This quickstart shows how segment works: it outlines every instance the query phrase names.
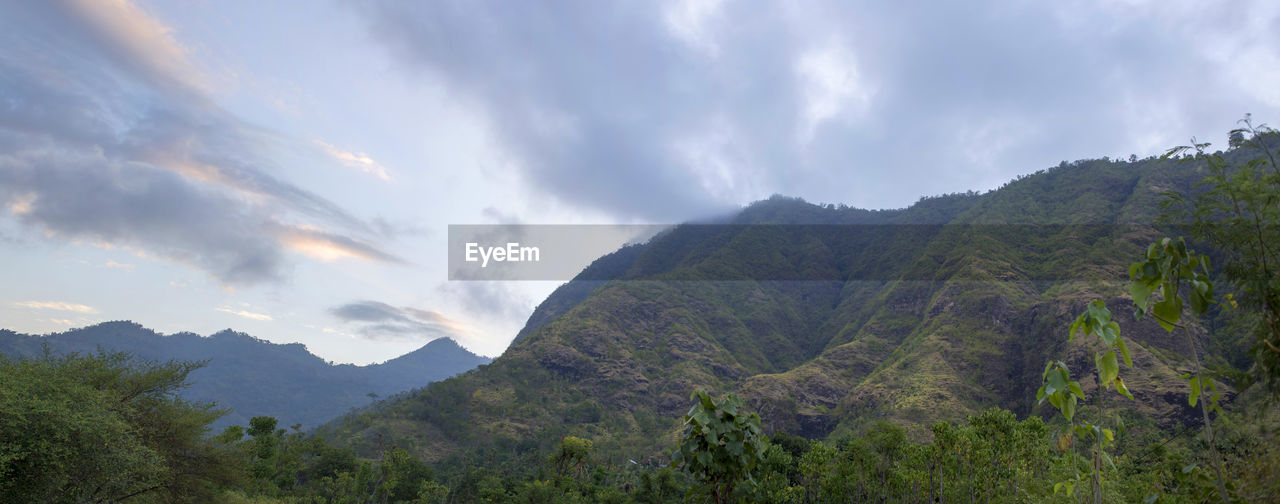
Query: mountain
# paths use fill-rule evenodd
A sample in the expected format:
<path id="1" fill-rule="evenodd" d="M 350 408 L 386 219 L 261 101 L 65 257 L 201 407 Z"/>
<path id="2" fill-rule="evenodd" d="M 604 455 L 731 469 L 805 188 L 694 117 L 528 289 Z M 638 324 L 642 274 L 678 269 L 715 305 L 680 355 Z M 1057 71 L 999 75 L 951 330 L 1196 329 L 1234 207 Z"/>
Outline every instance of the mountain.
<path id="1" fill-rule="evenodd" d="M 594 439 L 597 453 L 614 461 L 659 456 L 671 448 L 693 390 L 738 394 L 761 415 L 766 430 L 820 438 L 860 429 L 875 419 L 903 425 L 911 436 L 924 437 L 935 420 L 956 420 L 995 405 L 1022 415 L 1050 415 L 1036 404 L 1035 395 L 1047 359 L 1066 360 L 1089 393 L 1092 347 L 1082 339 L 1067 343 L 1067 327 L 1089 300 L 1101 298 L 1111 306 L 1134 355 L 1135 367 L 1122 371 L 1137 400 L 1114 407 L 1164 428 L 1195 421 L 1176 376 L 1189 367 L 1184 338 L 1171 336 L 1149 321 L 1134 321 L 1123 283 L 1128 266 L 1148 244 L 1168 231 L 1152 227 L 1162 191 L 1189 191 L 1200 177 L 1194 165 L 1154 159 L 1126 162 L 1103 159 L 1068 163 L 1015 180 L 994 191 L 925 198 L 907 209 L 872 211 L 778 197 L 752 204 L 721 224 L 680 226 L 604 257 L 547 297 L 505 354 L 473 372 L 433 384 L 372 411 L 353 414 L 320 429 L 320 434 L 371 453 L 375 440 L 388 439 L 431 460 L 477 453 L 546 452 L 565 434 Z M 1198 352 L 1216 363 L 1230 353 L 1200 325 L 1191 327 Z"/>
<path id="2" fill-rule="evenodd" d="M 491 360 L 473 354 L 446 338 L 435 340 L 412 352 L 383 363 L 364 366 L 331 364 L 312 354 L 301 343 L 276 344 L 242 333 L 226 330 L 204 337 L 191 333 L 164 335 L 127 321 L 116 321 L 44 336 L 26 335 L 0 329 L 0 354 L 12 357 L 29 357 L 41 355 L 46 344 L 56 354 L 75 352 L 90 353 L 99 349 L 125 351 L 146 360 L 208 360 L 208 364 L 190 375 L 191 385 L 182 393 L 187 400 L 214 402 L 232 410 L 212 425 L 216 430 L 229 425 L 247 425 L 252 416 L 274 416 L 284 425 L 302 424 L 306 428 L 312 428 L 353 408 L 371 404 L 370 392 L 384 397 L 410 390 L 470 370 Z"/>

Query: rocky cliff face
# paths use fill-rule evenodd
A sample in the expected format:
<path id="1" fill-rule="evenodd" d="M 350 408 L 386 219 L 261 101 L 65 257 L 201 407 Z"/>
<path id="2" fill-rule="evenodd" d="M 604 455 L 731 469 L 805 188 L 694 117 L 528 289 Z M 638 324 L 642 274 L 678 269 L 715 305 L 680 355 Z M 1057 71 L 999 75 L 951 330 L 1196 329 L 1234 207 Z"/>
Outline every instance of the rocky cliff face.
<path id="1" fill-rule="evenodd" d="M 387 435 L 433 459 L 483 447 L 550 443 L 566 433 L 593 438 L 604 454 L 646 456 L 668 450 L 693 389 L 738 393 L 760 413 L 767 430 L 819 437 L 855 429 L 872 420 L 889 419 L 921 437 L 935 420 L 958 420 L 985 407 L 1000 406 L 1022 415 L 1043 414 L 1033 399 L 1047 358 L 1063 358 L 1090 392 L 1093 355 L 1087 341 L 1067 344 L 1067 327 L 1090 299 L 1103 298 L 1114 309 L 1134 355 L 1135 368 L 1122 371 L 1138 400 L 1118 406 L 1171 425 L 1190 414 L 1173 378 L 1189 364 L 1179 341 L 1150 322 L 1133 322 L 1123 283 L 1126 267 L 1161 232 L 1151 227 L 1159 191 L 1189 187 L 1195 177 L 1193 167 L 1150 160 L 1134 163 L 1095 161 L 1072 164 L 1020 179 L 994 192 L 929 198 L 905 210 L 873 211 L 818 205 L 777 197 L 752 205 L 721 226 L 683 226 L 597 262 L 609 266 L 610 279 L 568 283 L 543 303 L 514 344 L 492 364 L 428 388 L 374 413 L 353 416 L 326 429 L 327 434 L 365 446 L 378 435 Z M 1206 331 L 1195 328 L 1197 344 L 1207 348 Z"/>

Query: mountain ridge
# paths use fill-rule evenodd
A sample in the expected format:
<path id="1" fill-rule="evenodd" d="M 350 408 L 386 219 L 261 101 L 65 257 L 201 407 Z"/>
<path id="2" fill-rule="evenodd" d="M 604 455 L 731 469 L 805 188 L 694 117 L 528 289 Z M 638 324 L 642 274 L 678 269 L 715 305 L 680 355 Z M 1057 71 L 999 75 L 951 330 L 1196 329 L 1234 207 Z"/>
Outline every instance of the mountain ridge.
<path id="1" fill-rule="evenodd" d="M 860 429 L 874 419 L 905 425 L 911 435 L 924 436 L 934 420 L 955 420 L 994 405 L 1025 415 L 1045 415 L 1033 399 L 1046 358 L 1062 358 L 1075 369 L 1091 369 L 1087 344 L 1065 342 L 1066 326 L 1089 299 L 1101 298 L 1122 311 L 1128 301 L 1122 285 L 1128 263 L 1163 231 L 1153 227 L 1161 192 L 1189 190 L 1198 178 L 1196 166 L 1152 158 L 1135 162 L 1102 159 L 1067 163 L 1013 180 L 994 191 L 923 198 L 911 207 L 893 210 L 866 210 L 778 196 L 749 205 L 720 225 L 680 225 L 649 240 L 605 255 L 541 303 L 510 347 L 489 365 L 323 427 L 320 433 L 369 452 L 373 439 L 390 439 L 432 460 L 505 446 L 546 451 L 564 434 L 593 438 L 603 456 L 641 458 L 661 454 L 674 436 L 692 390 L 737 393 L 764 418 L 766 430 L 820 438 Z M 1126 380 L 1139 399 L 1126 408 L 1166 426 L 1193 421 L 1193 413 L 1171 388 L 1186 361 L 1178 344 L 1152 325 L 1120 320 L 1138 366 Z M 1192 326 L 1199 353 L 1212 345 L 1203 327 Z M 831 233 L 820 225 L 848 226 L 857 233 Z M 761 278 L 823 278 L 819 281 L 769 281 Z"/>
<path id="2" fill-rule="evenodd" d="M 216 429 L 231 425 L 246 425 L 251 416 L 274 416 L 284 425 L 301 424 L 309 429 L 357 407 L 367 406 L 371 401 L 370 393 L 383 397 L 392 396 L 465 371 L 492 360 L 471 353 L 448 338 L 432 340 L 413 352 L 379 363 L 362 366 L 331 363 L 309 352 L 304 344 L 298 342 L 279 344 L 226 328 L 204 337 L 188 331 L 164 335 L 131 321 L 109 321 L 82 328 L 44 335 L 28 335 L 0 329 L 0 354 L 28 358 L 41 355 L 46 344 L 56 354 L 94 352 L 98 349 L 124 351 L 145 360 L 210 360 L 207 366 L 191 373 L 191 384 L 182 394 L 188 400 L 213 402 L 232 410 L 212 425 Z"/>

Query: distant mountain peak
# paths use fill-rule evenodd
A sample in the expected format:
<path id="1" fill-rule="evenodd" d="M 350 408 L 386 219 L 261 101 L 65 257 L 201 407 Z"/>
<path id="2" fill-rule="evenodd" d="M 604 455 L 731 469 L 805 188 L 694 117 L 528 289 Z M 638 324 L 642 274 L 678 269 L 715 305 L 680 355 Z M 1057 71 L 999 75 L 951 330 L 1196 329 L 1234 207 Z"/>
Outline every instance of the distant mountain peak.
<path id="1" fill-rule="evenodd" d="M 0 328 L 0 353 L 10 356 L 29 357 L 40 355 L 46 343 L 57 353 L 92 353 L 99 349 L 126 351 L 143 360 L 208 360 L 208 365 L 190 375 L 192 384 L 183 394 L 189 400 L 214 402 L 233 409 L 232 413 L 215 423 L 214 429 L 233 424 L 245 425 L 252 416 L 275 416 L 284 425 L 300 423 L 312 428 L 356 407 L 369 405 L 369 392 L 385 397 L 422 386 L 473 368 L 490 360 L 473 354 L 447 338 L 437 339 L 414 351 L 381 364 L 362 366 L 331 364 L 309 352 L 303 343 L 278 344 L 229 328 L 204 337 L 190 331 L 165 335 L 131 321 L 111 321 L 42 336 L 21 334 Z"/>

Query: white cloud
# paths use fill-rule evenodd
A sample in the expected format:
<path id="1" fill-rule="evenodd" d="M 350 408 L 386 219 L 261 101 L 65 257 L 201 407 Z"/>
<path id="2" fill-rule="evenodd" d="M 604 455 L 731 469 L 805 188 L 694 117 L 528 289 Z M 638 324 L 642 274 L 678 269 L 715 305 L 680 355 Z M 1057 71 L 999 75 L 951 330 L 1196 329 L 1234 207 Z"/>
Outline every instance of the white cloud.
<path id="1" fill-rule="evenodd" d="M 227 313 L 254 320 L 263 321 L 272 321 L 274 318 L 267 314 L 251 312 L 246 310 L 236 310 L 225 306 L 215 308 L 215 311 Z"/>
<path id="2" fill-rule="evenodd" d="M 861 78 L 855 59 L 851 51 L 836 40 L 832 40 L 824 46 L 811 49 L 799 56 L 795 69 L 801 92 L 803 104 L 799 135 L 802 144 L 811 141 L 817 128 L 825 121 L 850 115 L 864 110 L 870 104 L 871 92 Z"/>
<path id="3" fill-rule="evenodd" d="M 70 0 L 70 14 L 81 17 L 97 36 L 109 40 L 108 49 L 119 64 L 131 66 L 137 71 L 146 73 L 149 77 L 176 81 L 179 86 L 206 91 L 206 79 L 189 58 L 191 51 L 174 37 L 173 30 L 129 0 Z"/>
<path id="4" fill-rule="evenodd" d="M 330 156 L 345 165 L 351 167 L 356 168 L 365 173 L 375 176 L 384 181 L 390 181 L 391 179 L 385 167 L 380 164 L 363 152 L 356 153 L 340 149 L 332 145 L 317 139 L 312 141 Z"/>
<path id="5" fill-rule="evenodd" d="M 718 13 L 725 0 L 673 0 L 666 3 L 663 8 L 663 18 L 667 29 L 674 37 L 714 58 L 719 54 L 719 45 L 712 34 L 709 25 L 711 21 Z"/>
<path id="6" fill-rule="evenodd" d="M 125 270 L 130 271 L 134 269 L 134 265 L 126 263 L 120 263 L 113 260 L 109 260 L 104 263 L 104 267 L 115 269 L 121 269 Z"/>
<path id="7" fill-rule="evenodd" d="M 1275 46 L 1251 46 L 1243 49 L 1235 56 L 1236 60 L 1228 68 L 1230 73 L 1243 91 L 1253 98 L 1273 107 L 1280 107 L 1280 54 Z"/>
<path id="8" fill-rule="evenodd" d="M 86 305 L 66 302 L 52 301 L 25 301 L 23 302 L 14 302 L 14 306 L 33 309 L 44 310 L 69 311 L 78 313 L 93 314 L 98 313 L 97 309 Z"/>
<path id="9" fill-rule="evenodd" d="M 705 193 L 716 200 L 730 201 L 765 197 L 760 186 L 759 168 L 751 158 L 751 149 L 742 144 L 732 122 L 724 118 L 716 118 L 687 137 L 677 139 L 672 147 L 675 156 L 690 172 Z"/>

